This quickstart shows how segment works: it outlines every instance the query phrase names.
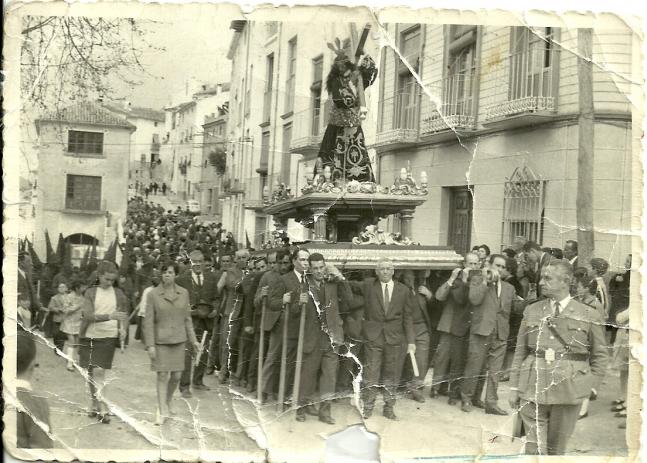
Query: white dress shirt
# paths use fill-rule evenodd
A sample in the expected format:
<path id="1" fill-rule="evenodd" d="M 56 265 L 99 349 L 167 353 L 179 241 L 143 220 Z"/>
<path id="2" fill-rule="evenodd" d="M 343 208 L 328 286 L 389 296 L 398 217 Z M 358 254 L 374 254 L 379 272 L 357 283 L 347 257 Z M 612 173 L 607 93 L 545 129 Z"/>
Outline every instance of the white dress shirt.
<path id="1" fill-rule="evenodd" d="M 568 296 L 558 302 L 560 307 L 560 314 L 556 313 L 556 303 L 557 302 L 550 298 L 550 302 L 551 310 L 554 316 L 557 316 L 561 314 L 567 306 L 572 298 L 569 294 Z"/>

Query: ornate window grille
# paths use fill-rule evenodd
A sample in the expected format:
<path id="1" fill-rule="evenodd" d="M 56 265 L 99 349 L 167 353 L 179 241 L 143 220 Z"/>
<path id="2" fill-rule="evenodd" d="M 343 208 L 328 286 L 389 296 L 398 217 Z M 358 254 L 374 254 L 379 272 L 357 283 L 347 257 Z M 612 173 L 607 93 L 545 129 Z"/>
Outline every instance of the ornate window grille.
<path id="1" fill-rule="evenodd" d="M 504 187 L 504 198 L 502 228 L 502 249 L 510 247 L 516 236 L 522 236 L 529 240 L 541 243 L 543 239 L 544 217 L 544 197 L 546 181 L 537 176 L 529 167 L 521 167 L 515 169 L 511 176 L 506 180 Z"/>

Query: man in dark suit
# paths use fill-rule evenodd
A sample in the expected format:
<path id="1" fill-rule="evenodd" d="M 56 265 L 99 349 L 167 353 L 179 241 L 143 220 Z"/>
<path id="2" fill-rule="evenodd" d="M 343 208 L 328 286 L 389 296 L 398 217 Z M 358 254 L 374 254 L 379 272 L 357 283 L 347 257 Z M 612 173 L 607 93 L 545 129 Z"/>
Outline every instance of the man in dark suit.
<path id="1" fill-rule="evenodd" d="M 578 267 L 578 242 L 574 240 L 566 240 L 563 251 L 563 255 L 566 260 L 568 260 L 574 270 Z"/>
<path id="2" fill-rule="evenodd" d="M 418 274 L 418 284 L 416 284 L 416 275 L 413 270 L 405 270 L 402 275 L 401 282 L 407 287 L 411 294 L 412 298 L 412 316 L 414 328 L 416 349 L 415 354 L 415 358 L 419 374 L 415 375 L 410 361 L 405 360 L 402 379 L 405 384 L 409 395 L 414 400 L 422 403 L 426 401 L 421 391 L 424 387 L 424 380 L 428 369 L 432 327 L 430 315 L 429 313 L 433 299 L 433 294 L 424 283 L 424 277 Z"/>
<path id="3" fill-rule="evenodd" d="M 328 270 L 328 281 L 326 281 L 327 268 L 323 256 L 317 252 L 309 256 L 310 275 L 307 279 L 308 300 L 304 307 L 299 305 L 296 312 L 291 311 L 290 317 L 300 320 L 300 310 L 306 310 L 303 343 L 303 353 L 298 402 L 296 417 L 297 421 L 305 421 L 307 412 L 318 414 L 319 420 L 328 424 L 335 424 L 331 411 L 331 402 L 334 397 L 338 365 L 338 351 L 343 348 L 344 336 L 338 303 L 338 284 L 348 286 L 340 272 L 332 266 Z M 313 403 L 320 403 L 319 410 L 314 407 Z M 292 310 L 296 306 L 291 304 Z"/>
<path id="4" fill-rule="evenodd" d="M 399 384 L 404 357 L 403 346 L 406 340 L 407 353 L 416 353 L 415 334 L 412 315 L 413 307 L 412 295 L 404 285 L 393 280 L 394 268 L 393 263 L 387 259 L 381 259 L 376 266 L 377 280 L 368 279 L 363 282 L 363 294 L 365 303 L 363 327 L 363 335 L 366 342 L 364 349 L 364 378 L 363 417 L 369 418 L 373 411 L 377 387 L 383 387 L 385 403 L 383 414 L 388 419 L 397 419 L 394 413 L 395 391 Z"/>
<path id="5" fill-rule="evenodd" d="M 509 402 L 512 407 L 518 409 L 527 433 L 526 454 L 560 455 L 565 453 L 568 441 L 574 430 L 583 400 L 589 397 L 593 384 L 600 381 L 605 372 L 608 359 L 604 333 L 604 320 L 598 311 L 572 299 L 569 292 L 573 275 L 572 267 L 568 262 L 554 260 L 542 273 L 541 285 L 546 298 L 527 307 L 519 331 L 511 373 Z"/>
<path id="6" fill-rule="evenodd" d="M 32 324 L 36 324 L 38 320 L 40 305 L 32 280 L 30 272 L 26 263 L 28 257 L 25 252 L 19 253 L 18 268 L 17 292 L 19 296 L 18 302 L 20 307 L 22 307 L 22 312 L 20 319 L 26 324 L 25 328 L 30 328 Z"/>
<path id="7" fill-rule="evenodd" d="M 188 291 L 191 307 L 191 312 L 194 331 L 197 339 L 201 341 L 203 333 L 207 333 L 204 346 L 209 346 L 214 313 L 216 309 L 214 304 L 217 296 L 217 283 L 213 274 L 204 270 L 204 258 L 202 252 L 195 250 L 188 255 L 192 266 L 177 278 L 176 283 Z M 189 345 L 186 350 L 185 363 L 185 368 L 180 381 L 180 390 L 183 397 L 190 398 L 192 394 L 190 389 L 191 381 L 190 377 L 192 357 L 195 353 Z M 194 390 L 209 390 L 208 386 L 204 385 L 203 378 L 207 365 L 208 352 L 203 352 L 199 363 L 194 370 L 193 385 Z"/>
<path id="8" fill-rule="evenodd" d="M 277 393 L 278 377 L 282 345 L 282 313 L 281 309 L 275 310 L 271 310 L 268 299 L 265 317 L 263 321 L 262 329 L 265 330 L 265 337 L 268 341 L 267 349 L 265 349 L 266 357 L 263 364 L 262 381 L 263 395 Z M 277 263 L 277 268 L 269 270 L 261 277 L 255 298 L 255 305 L 259 311 L 262 309 L 262 298 L 269 298 L 270 289 L 278 288 L 282 275 L 286 274 L 291 271 L 291 259 L 289 251 L 285 250 L 279 250 L 276 255 Z"/>
<path id="9" fill-rule="evenodd" d="M 500 278 L 500 270 L 505 269 L 506 261 L 505 256 L 494 254 L 489 259 L 490 269 L 484 269 L 484 274 L 471 276 L 469 285 L 468 298 L 472 307 L 467 364 L 465 370 L 461 393 L 462 401 L 461 409 L 465 412 L 471 412 L 473 403 L 480 400 L 477 384 L 484 368 L 487 372 L 487 384 L 485 410 L 486 414 L 507 415 L 498 405 L 497 387 L 503 364 L 509 331 L 509 319 L 516 290 L 511 285 Z"/>
<path id="10" fill-rule="evenodd" d="M 214 374 L 215 370 L 221 368 L 220 361 L 220 333 L 221 315 L 220 308 L 222 300 L 220 293 L 219 292 L 215 304 L 216 311 L 212 313 L 213 319 L 213 323 L 211 341 L 209 345 L 209 352 L 208 365 L 206 373 L 208 375 Z M 233 255 L 229 254 L 222 254 L 219 259 L 219 266 L 220 268 L 213 272 L 214 278 L 215 281 L 219 281 L 223 274 L 229 269 L 233 262 Z"/>
<path id="11" fill-rule="evenodd" d="M 558 260 L 549 253 L 545 252 L 536 242 L 528 241 L 523 245 L 523 252 L 525 253 L 527 261 L 534 268 L 531 283 L 534 283 L 536 287 L 537 298 L 542 298 L 541 288 L 539 284 L 543 269 L 549 265 L 553 261 Z"/>
<path id="12" fill-rule="evenodd" d="M 460 400 L 461 384 L 466 362 L 471 314 L 471 307 L 468 300 L 468 279 L 470 270 L 479 270 L 479 256 L 472 252 L 465 254 L 463 269 L 459 267 L 453 270 L 449 280 L 439 287 L 436 293 L 437 300 L 445 302 L 437 330 L 441 332 L 440 342 L 434 360 L 434 375 L 429 397 L 433 398 L 449 389 L 449 402 L 452 406 Z"/>
<path id="13" fill-rule="evenodd" d="M 296 249 L 291 255 L 293 270 L 281 276 L 275 287 L 270 288 L 268 309 L 273 312 L 281 312 L 285 304 L 289 313 L 300 312 L 300 305 L 308 302 L 307 281 L 306 272 L 309 267 L 309 251 L 305 249 Z M 299 317 L 292 317 L 288 316 L 287 321 L 288 327 L 286 363 L 287 367 L 285 380 L 286 388 L 286 398 L 294 382 L 294 368 L 296 360 L 296 355 L 300 320 Z M 277 324 L 279 325 L 278 330 L 282 332 L 285 314 L 281 314 Z"/>

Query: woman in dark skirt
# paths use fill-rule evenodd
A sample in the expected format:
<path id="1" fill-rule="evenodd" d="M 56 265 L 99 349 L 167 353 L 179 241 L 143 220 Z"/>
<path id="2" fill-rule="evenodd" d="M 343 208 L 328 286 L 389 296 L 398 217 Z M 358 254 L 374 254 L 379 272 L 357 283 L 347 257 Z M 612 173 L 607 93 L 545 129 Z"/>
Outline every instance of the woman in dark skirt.
<path id="1" fill-rule="evenodd" d="M 365 118 L 366 108 L 363 100 L 363 89 L 372 84 L 378 74 L 374 62 L 369 56 L 365 56 L 360 65 L 356 66 L 342 50 L 338 40 L 336 47 L 328 43 L 329 48 L 337 55 L 326 81 L 326 88 L 333 104 L 331 108 L 329 122 L 321 143 L 318 160 L 315 169 L 315 174 L 322 174 L 327 166 L 331 172 L 330 182 L 351 180 L 375 182 L 368 155 L 363 131 L 361 127 L 361 121 Z M 363 87 L 359 89 L 360 79 Z"/>
<path id="2" fill-rule="evenodd" d="M 155 424 L 159 425 L 163 424 L 167 416 L 173 413 L 171 405 L 173 395 L 179 384 L 182 373 L 185 367 L 185 345 L 187 341 L 193 343 L 193 352 L 198 352 L 200 346 L 195 336 L 192 323 L 188 291 L 174 282 L 179 270 L 178 266 L 175 262 L 162 265 L 161 284 L 151 290 L 147 296 L 145 317 L 143 323 L 144 339 L 151 362 L 151 369 L 157 373 L 157 390 L 158 408 L 156 414 Z"/>
<path id="3" fill-rule="evenodd" d="M 86 291 L 79 337 L 79 365 L 88 371 L 88 383 L 92 404 L 90 408 L 89 416 L 96 417 L 101 423 L 110 423 L 108 408 L 102 398 L 105 394 L 105 388 L 107 383 L 105 379 L 105 371 L 111 369 L 115 350 L 119 341 L 123 341 L 125 335 L 124 322 L 128 316 L 128 302 L 122 291 L 112 286 L 118 276 L 116 266 L 112 262 L 102 261 L 97 268 L 97 273 L 99 284 L 90 288 Z"/>

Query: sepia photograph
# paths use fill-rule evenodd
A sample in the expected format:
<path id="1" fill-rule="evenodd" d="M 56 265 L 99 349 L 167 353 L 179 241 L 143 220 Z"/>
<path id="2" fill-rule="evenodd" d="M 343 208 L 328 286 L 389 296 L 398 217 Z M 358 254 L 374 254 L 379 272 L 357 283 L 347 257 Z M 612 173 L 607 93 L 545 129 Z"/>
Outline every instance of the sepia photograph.
<path id="1" fill-rule="evenodd" d="M 534 459 L 537 455 L 628 461 L 639 459 L 641 427 L 642 267 L 644 42 L 641 18 L 613 14 L 437 10 L 326 6 L 240 7 L 234 4 L 14 3 L 5 10 L 3 134 L 4 261 L 3 445 L 13 459 L 55 461 L 391 462 L 421 460 Z"/>

